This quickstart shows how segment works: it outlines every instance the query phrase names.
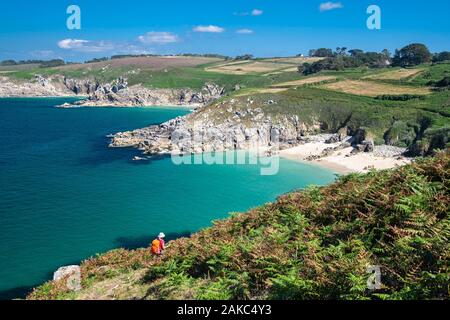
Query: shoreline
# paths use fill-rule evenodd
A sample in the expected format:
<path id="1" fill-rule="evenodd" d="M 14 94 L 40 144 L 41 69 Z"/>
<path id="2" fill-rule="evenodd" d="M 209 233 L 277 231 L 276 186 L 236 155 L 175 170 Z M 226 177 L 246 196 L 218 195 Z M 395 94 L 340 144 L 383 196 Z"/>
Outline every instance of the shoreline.
<path id="1" fill-rule="evenodd" d="M 198 108 L 202 106 L 201 104 L 184 105 L 173 105 L 167 104 L 142 106 L 140 105 L 104 105 L 98 104 L 94 105 L 88 104 L 82 104 L 78 105 L 67 103 L 67 105 L 59 105 L 55 107 L 60 108 L 66 109 L 75 108 L 134 108 L 175 108 L 190 109 L 194 109 Z M 88 98 L 87 96 L 68 95 L 66 96 L 30 96 L 0 96 L 0 99 L 61 99 L 68 98 L 72 99 L 77 98 L 81 100 Z"/>
<path id="2" fill-rule="evenodd" d="M 291 161 L 294 161 L 311 165 L 330 170 L 336 173 L 336 174 L 343 175 L 350 174 L 356 172 L 356 171 L 344 166 L 340 164 L 322 160 L 320 159 L 312 161 L 308 160 L 301 159 L 298 157 L 291 155 L 280 153 L 280 157 Z"/>
<path id="3" fill-rule="evenodd" d="M 94 105 L 86 104 L 76 105 L 70 104 L 66 105 L 62 104 L 64 105 L 55 106 L 58 108 L 65 109 L 87 108 L 171 108 L 175 109 L 175 108 L 192 110 L 202 106 L 199 105 L 150 105 L 146 106 L 136 105 Z"/>
<path id="4" fill-rule="evenodd" d="M 299 161 L 317 165 L 334 171 L 339 174 L 343 175 L 353 173 L 366 173 L 373 169 L 378 170 L 391 169 L 411 163 L 413 159 L 402 156 L 404 149 L 385 145 L 375 147 L 373 152 L 364 152 L 352 153 L 354 149 L 353 146 L 335 150 L 324 156 L 321 154 L 327 149 L 335 147 L 339 147 L 340 143 L 329 144 L 325 143 L 326 135 L 317 135 L 315 141 L 310 142 L 294 147 L 280 151 L 279 156 L 294 161 Z M 318 157 L 313 160 L 308 159 L 310 157 Z"/>
<path id="5" fill-rule="evenodd" d="M 17 95 L 18 96 L 0 96 L 0 99 L 37 99 L 41 98 L 46 99 L 53 99 L 72 98 L 70 99 L 76 98 L 80 98 L 80 100 L 84 98 L 88 98 L 86 96 L 70 95 L 64 95 L 58 96 L 52 95 L 48 96 L 42 95 L 34 95 L 36 96 L 25 95 L 21 96 Z"/>
<path id="6" fill-rule="evenodd" d="M 201 89 L 177 88 L 160 88 L 146 87 L 141 84 L 137 84 L 129 87 L 126 79 L 121 77 L 109 83 L 102 84 L 97 81 L 86 79 L 82 80 L 78 79 L 68 79 L 60 75 L 46 78 L 40 75 L 35 75 L 35 80 L 26 82 L 15 82 L 7 77 L 0 77 L 0 97 L 7 98 L 54 98 L 58 97 L 65 98 L 78 98 L 80 101 L 76 103 L 65 103 L 62 107 L 70 107 L 74 104 L 77 108 L 79 105 L 93 107 L 131 107 L 156 106 L 190 108 L 198 108 L 218 99 L 224 94 L 224 89 L 213 83 L 206 82 Z"/>

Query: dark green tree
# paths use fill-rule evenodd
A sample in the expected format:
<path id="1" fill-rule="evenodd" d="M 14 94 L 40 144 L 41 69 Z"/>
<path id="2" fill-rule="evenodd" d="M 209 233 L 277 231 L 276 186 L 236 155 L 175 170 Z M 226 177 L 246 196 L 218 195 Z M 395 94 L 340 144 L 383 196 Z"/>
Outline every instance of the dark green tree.
<path id="1" fill-rule="evenodd" d="M 435 62 L 450 61 L 450 52 L 448 51 L 442 51 L 444 52 L 437 53 L 434 55 L 432 61 Z"/>
<path id="2" fill-rule="evenodd" d="M 309 51 L 309 56 L 314 57 L 333 57 L 334 55 L 332 49 L 326 48 L 320 48 L 318 49 L 313 49 Z"/>
<path id="3" fill-rule="evenodd" d="M 249 60 L 253 59 L 253 55 L 249 54 L 245 54 L 243 55 L 237 56 L 236 55 L 235 60 Z"/>
<path id="4" fill-rule="evenodd" d="M 336 55 L 339 56 L 346 56 L 347 54 L 347 49 L 349 48 L 345 47 L 337 47 L 336 50 Z"/>
<path id="5" fill-rule="evenodd" d="M 398 66 L 405 67 L 418 65 L 424 63 L 430 62 L 432 56 L 430 52 L 427 47 L 423 44 L 418 43 L 414 43 L 404 47 L 400 50 L 396 50 L 393 60 L 393 65 Z"/>

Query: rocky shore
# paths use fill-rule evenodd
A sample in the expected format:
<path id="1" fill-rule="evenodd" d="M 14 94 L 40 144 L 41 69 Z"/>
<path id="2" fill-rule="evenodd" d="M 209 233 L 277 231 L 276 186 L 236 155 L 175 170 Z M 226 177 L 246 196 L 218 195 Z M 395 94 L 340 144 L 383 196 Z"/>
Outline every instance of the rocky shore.
<path id="1" fill-rule="evenodd" d="M 333 134 L 319 134 L 321 127 L 321 122 L 305 123 L 296 116 L 284 116 L 275 118 L 265 114 L 260 108 L 253 108 L 249 107 L 244 110 L 240 107 L 234 106 L 232 100 L 212 105 L 207 108 L 199 108 L 190 115 L 174 119 L 161 124 L 126 132 L 121 132 L 112 136 L 110 147 L 133 147 L 141 149 L 145 155 L 166 154 L 194 154 L 206 152 L 218 152 L 230 150 L 252 150 L 259 151 L 267 155 L 273 155 L 278 154 L 294 160 L 309 161 L 327 166 L 339 172 L 367 171 L 372 168 L 384 169 L 407 163 L 411 161 L 403 156 L 406 149 L 389 146 L 375 146 L 373 141 L 365 130 L 361 128 L 354 129 L 347 127 L 343 127 Z"/>
<path id="2" fill-rule="evenodd" d="M 47 78 L 40 75 L 36 75 L 34 80 L 25 82 L 16 81 L 4 76 L 0 77 L 0 97 L 50 97 L 73 96 L 79 96 L 66 86 L 62 78 L 55 77 Z"/>
<path id="3" fill-rule="evenodd" d="M 197 91 L 189 89 L 152 89 L 137 85 L 129 87 L 126 79 L 121 77 L 111 83 L 101 84 L 95 81 L 85 80 L 80 81 L 71 79 L 65 79 L 64 82 L 67 88 L 73 92 L 86 95 L 88 99 L 77 102 L 75 105 L 80 106 L 179 106 L 189 106 L 196 107 L 205 105 L 221 97 L 224 93 L 224 89 L 212 83 L 206 83 L 201 90 Z M 71 105 L 64 105 L 66 107 Z"/>
<path id="4" fill-rule="evenodd" d="M 185 106 L 196 107 L 206 105 L 219 98 L 224 94 L 224 89 L 212 83 L 206 83 L 201 90 L 181 89 L 157 89 L 147 88 L 140 85 L 128 86 L 127 79 L 121 77 L 109 83 L 100 83 L 99 81 L 88 79 L 72 79 L 59 75 L 50 76 L 46 78 L 41 75 L 36 75 L 33 80 L 25 82 L 14 81 L 6 77 L 0 77 L 0 97 L 50 97 L 71 96 L 85 98 L 82 100 L 78 101 L 73 104 L 65 104 L 60 107 L 95 106 L 95 107 L 110 106 L 122 107 L 139 106 Z"/>
<path id="5" fill-rule="evenodd" d="M 174 119 L 158 125 L 132 131 L 114 134 L 110 144 L 111 147 L 135 147 L 143 150 L 145 154 L 179 154 L 234 150 L 265 149 L 275 152 L 281 149 L 296 145 L 302 136 L 317 129 L 319 125 L 308 126 L 300 122 L 298 117 L 285 117 L 281 119 L 273 119 L 262 112 L 259 108 L 253 109 L 249 108 L 244 111 L 235 111 L 232 107 L 220 112 L 225 117 L 219 118 L 209 111 L 201 108 L 187 116 Z M 223 108 L 222 102 L 214 108 Z"/>

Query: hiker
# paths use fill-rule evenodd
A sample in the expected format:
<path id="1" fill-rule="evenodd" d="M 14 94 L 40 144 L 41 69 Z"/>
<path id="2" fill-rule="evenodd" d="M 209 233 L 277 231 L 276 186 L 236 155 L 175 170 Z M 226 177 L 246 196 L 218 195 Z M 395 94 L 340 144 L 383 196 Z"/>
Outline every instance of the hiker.
<path id="1" fill-rule="evenodd" d="M 151 246 L 151 252 L 155 255 L 162 255 L 163 252 L 165 248 L 165 240 L 164 242 L 165 235 L 162 231 L 158 236 L 157 239 L 153 240 Z"/>

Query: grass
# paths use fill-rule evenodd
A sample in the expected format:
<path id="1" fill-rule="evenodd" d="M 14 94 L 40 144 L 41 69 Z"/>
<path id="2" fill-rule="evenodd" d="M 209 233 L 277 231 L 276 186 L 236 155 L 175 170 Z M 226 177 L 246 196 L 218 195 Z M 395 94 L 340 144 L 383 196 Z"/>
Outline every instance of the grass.
<path id="1" fill-rule="evenodd" d="M 449 116 L 450 112 L 450 92 L 446 91 L 429 94 L 420 99 L 416 99 L 404 101 L 394 101 L 377 99 L 373 97 L 356 95 L 342 92 L 327 90 L 315 85 L 306 85 L 295 88 L 275 88 L 271 90 L 256 88 L 250 88 L 238 91 L 230 97 L 225 97 L 216 103 L 204 108 L 192 117 L 201 121 L 204 113 L 208 113 L 209 119 L 214 119 L 219 124 L 233 116 L 225 111 L 230 107 L 242 113 L 250 107 L 254 109 L 259 108 L 276 123 L 295 115 L 308 127 L 320 124 L 321 132 L 332 133 L 345 126 L 353 130 L 364 128 L 374 140 L 376 144 L 390 144 L 402 147 L 409 147 L 425 133 L 433 135 L 438 134 L 440 140 L 444 134 L 444 140 L 449 141 L 450 135 L 446 128 L 450 128 Z M 254 123 L 250 114 L 240 118 L 242 123 L 252 127 Z M 235 99 L 233 103 L 228 103 L 231 97 Z M 398 133 L 395 138 L 391 137 L 394 132 Z M 270 105 L 268 101 L 274 101 Z"/>
<path id="2" fill-rule="evenodd" d="M 48 282 L 29 295 L 28 299 L 46 299 L 90 297 L 141 299 L 340 299 L 348 300 L 385 299 L 449 299 L 448 288 L 450 277 L 448 258 L 450 230 L 450 154 L 440 153 L 436 157 L 419 160 L 414 164 L 393 170 L 373 171 L 367 174 L 353 174 L 339 178 L 337 182 L 325 187 L 312 187 L 280 197 L 277 202 L 254 209 L 244 214 L 232 214 L 230 218 L 215 222 L 213 226 L 191 236 L 171 242 L 162 259 L 156 259 L 148 255 L 148 250 L 115 250 L 82 263 L 83 287 L 82 293 L 70 295 L 60 282 Z M 382 287 L 370 291 L 367 286 L 367 266 L 380 266 Z M 113 271 L 108 279 L 104 275 L 105 269 Z M 104 293 L 111 290 L 111 283 L 115 283 L 114 292 Z M 134 277 L 129 274 L 144 275 L 143 277 Z"/>
<path id="3" fill-rule="evenodd" d="M 325 84 L 321 86 L 322 88 L 349 93 L 357 95 L 362 95 L 366 96 L 375 97 L 382 95 L 388 95 L 397 94 L 397 95 L 408 94 L 425 95 L 431 93 L 429 89 L 422 87 L 418 87 L 394 85 L 373 82 L 358 80 L 345 80 L 341 81 Z"/>
<path id="4" fill-rule="evenodd" d="M 281 58 L 276 58 L 260 59 L 263 61 L 272 62 L 283 63 L 292 64 L 297 66 L 302 64 L 305 63 L 313 63 L 324 59 L 325 58 L 315 57 L 279 57 Z"/>
<path id="5" fill-rule="evenodd" d="M 247 61 L 249 62 L 227 64 L 204 69 L 208 71 L 228 74 L 232 74 L 243 75 L 250 74 L 267 73 L 277 71 L 283 71 L 281 70 L 293 67 L 289 64 L 285 64 L 272 62 L 258 61 Z"/>
<path id="6" fill-rule="evenodd" d="M 419 74 L 425 70 L 426 69 L 419 68 L 415 68 L 413 69 L 398 69 L 391 71 L 384 72 L 376 75 L 369 76 L 365 77 L 369 79 L 384 80 L 400 80 L 408 78 L 410 79 L 415 77 Z"/>
<path id="7" fill-rule="evenodd" d="M 320 83 L 326 81 L 334 80 L 337 78 L 333 76 L 311 76 L 313 77 L 308 77 L 303 79 L 280 83 L 271 86 L 275 88 L 280 87 L 293 87 L 311 84 L 315 84 Z"/>
<path id="8" fill-rule="evenodd" d="M 413 83 L 419 85 L 426 85 L 430 81 L 436 81 L 440 80 L 446 76 L 450 76 L 450 61 L 449 63 L 448 61 L 443 63 L 430 65 L 426 66 L 426 70 L 410 81 Z"/>

